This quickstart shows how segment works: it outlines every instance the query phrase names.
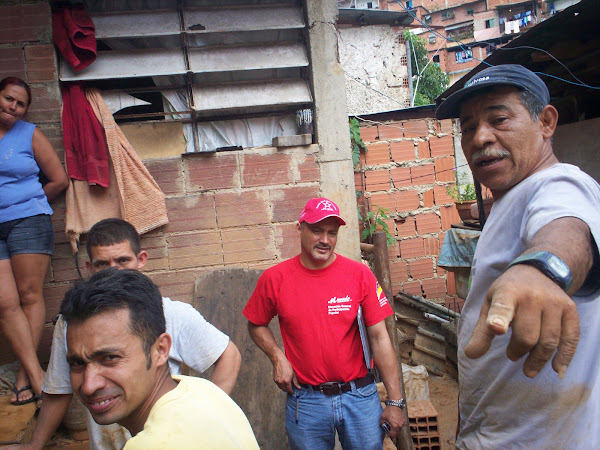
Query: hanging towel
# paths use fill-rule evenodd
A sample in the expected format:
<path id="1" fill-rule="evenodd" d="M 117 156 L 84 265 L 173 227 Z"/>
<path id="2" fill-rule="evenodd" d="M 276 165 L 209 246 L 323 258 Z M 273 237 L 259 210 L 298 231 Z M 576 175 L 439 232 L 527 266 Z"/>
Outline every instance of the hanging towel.
<path id="1" fill-rule="evenodd" d="M 65 225 L 66 229 L 66 234 L 71 246 L 73 254 L 78 253 L 78 244 L 80 235 L 87 232 L 96 223 L 101 220 L 114 217 L 119 218 L 124 217 L 121 210 L 122 206 L 119 196 L 119 192 L 116 183 L 114 172 L 110 170 L 110 185 L 106 188 L 96 185 L 90 185 L 84 181 L 70 179 L 70 183 L 67 188 L 65 197 L 66 209 Z"/>
<path id="2" fill-rule="evenodd" d="M 108 108 L 104 102 L 100 93 L 97 89 L 87 89 L 87 97 L 105 131 L 112 164 L 114 169 L 119 196 L 122 203 L 123 218 L 131 223 L 136 229 L 141 234 L 168 223 L 166 204 L 164 194 L 149 172 L 116 123 Z"/>
<path id="3" fill-rule="evenodd" d="M 96 58 L 96 48 L 95 27 L 92 20 L 85 10 L 83 5 L 79 4 L 64 8 L 53 13 L 52 21 L 53 29 L 53 40 L 64 58 L 70 65 L 74 71 L 80 71 L 94 62 Z"/>
<path id="4" fill-rule="evenodd" d="M 62 89 L 63 103 L 63 112 L 62 116 L 66 166 L 69 177 L 78 180 L 85 180 L 91 184 L 98 184 L 104 187 L 109 186 L 109 157 L 106 139 L 104 131 L 85 95 L 85 90 L 82 84 L 78 82 L 72 83 L 63 83 Z"/>
<path id="5" fill-rule="evenodd" d="M 98 221 L 106 218 L 119 217 L 130 222 L 140 235 L 168 223 L 166 204 L 163 193 L 121 131 L 97 89 L 88 89 L 87 98 L 105 130 L 110 156 L 110 183 L 108 189 L 97 186 L 91 186 L 81 181 L 73 180 L 66 192 L 66 233 L 74 253 L 76 253 L 80 235 L 87 232 Z"/>

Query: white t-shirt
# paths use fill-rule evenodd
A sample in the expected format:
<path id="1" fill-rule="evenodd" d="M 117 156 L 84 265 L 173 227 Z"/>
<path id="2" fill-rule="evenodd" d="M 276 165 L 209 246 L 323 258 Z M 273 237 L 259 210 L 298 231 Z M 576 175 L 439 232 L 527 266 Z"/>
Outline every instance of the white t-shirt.
<path id="1" fill-rule="evenodd" d="M 172 376 L 180 374 L 180 365 L 182 361 L 189 367 L 199 372 L 203 372 L 213 364 L 223 353 L 229 342 L 229 337 L 220 331 L 204 319 L 202 315 L 189 304 L 171 300 L 163 296 L 163 306 L 166 323 L 166 331 L 172 338 L 172 344 L 169 356 L 169 365 Z M 70 372 L 67 360 L 67 344 L 66 339 L 67 325 L 61 315 L 55 326 L 53 337 L 50 360 L 42 388 L 47 394 L 69 394 L 73 393 L 70 380 Z M 90 449 L 105 449 L 110 448 L 121 449 L 126 441 L 130 436 L 126 429 L 116 424 L 101 426 L 96 424 L 88 412 L 88 428 L 90 445 Z"/>
<path id="2" fill-rule="evenodd" d="M 580 341 L 575 355 L 563 379 L 559 379 L 549 361 L 542 371 L 532 380 L 522 373 L 524 357 L 516 362 L 510 361 L 505 354 L 511 333 L 495 337 L 489 351 L 481 358 L 474 360 L 466 358 L 464 351 L 478 318 L 481 306 L 488 288 L 504 271 L 509 263 L 524 251 L 536 233 L 546 224 L 561 217 L 576 217 L 587 223 L 596 243 L 600 243 L 600 185 L 573 165 L 557 164 L 533 175 L 513 188 L 495 203 L 478 243 L 472 267 L 472 284 L 459 322 L 458 339 L 461 431 L 457 440 L 457 447 L 470 449 L 515 448 L 549 449 L 554 448 L 600 448 L 600 354 L 598 347 L 600 340 L 600 280 L 596 279 L 592 287 L 584 286 L 573 298 L 577 306 L 580 320 Z"/>

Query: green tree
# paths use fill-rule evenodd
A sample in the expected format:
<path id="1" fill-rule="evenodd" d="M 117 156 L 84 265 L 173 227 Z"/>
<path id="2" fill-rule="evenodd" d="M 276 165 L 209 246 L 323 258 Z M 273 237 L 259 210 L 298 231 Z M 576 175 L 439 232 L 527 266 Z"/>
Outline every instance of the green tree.
<path id="1" fill-rule="evenodd" d="M 449 84 L 449 77 L 443 73 L 437 64 L 432 62 L 428 58 L 424 39 L 410 33 L 407 28 L 404 32 L 405 41 L 409 44 L 409 49 L 410 55 L 409 59 L 411 66 L 413 88 L 414 106 L 421 106 L 435 103 L 435 99 L 446 90 Z"/>

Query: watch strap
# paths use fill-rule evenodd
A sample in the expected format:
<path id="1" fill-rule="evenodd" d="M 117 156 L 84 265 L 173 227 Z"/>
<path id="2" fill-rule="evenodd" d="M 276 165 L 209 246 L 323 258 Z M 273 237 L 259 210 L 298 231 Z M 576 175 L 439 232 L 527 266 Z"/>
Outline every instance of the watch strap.
<path id="1" fill-rule="evenodd" d="M 520 255 L 516 258 L 508 265 L 507 269 L 518 264 L 524 264 L 531 265 L 539 269 L 542 273 L 553 281 L 566 292 L 570 289 L 573 277 L 568 265 L 561 259 L 557 256 L 550 252 L 542 251 Z M 566 275 L 562 275 L 556 272 L 552 267 L 549 260 L 553 260 L 564 266 L 566 271 Z"/>

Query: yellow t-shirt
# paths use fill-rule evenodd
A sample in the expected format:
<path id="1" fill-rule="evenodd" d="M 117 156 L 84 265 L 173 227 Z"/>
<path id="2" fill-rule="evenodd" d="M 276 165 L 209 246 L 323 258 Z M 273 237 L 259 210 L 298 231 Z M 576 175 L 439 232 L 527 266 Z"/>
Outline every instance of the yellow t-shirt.
<path id="1" fill-rule="evenodd" d="M 224 392 L 210 381 L 200 378 L 181 376 L 172 376 L 178 383 L 177 387 L 160 398 L 151 409 L 143 430 L 126 443 L 124 450 L 173 449 L 259 449 L 255 436 L 245 415 L 238 405 Z"/>

